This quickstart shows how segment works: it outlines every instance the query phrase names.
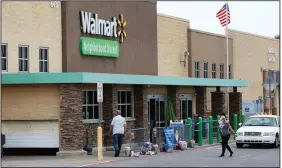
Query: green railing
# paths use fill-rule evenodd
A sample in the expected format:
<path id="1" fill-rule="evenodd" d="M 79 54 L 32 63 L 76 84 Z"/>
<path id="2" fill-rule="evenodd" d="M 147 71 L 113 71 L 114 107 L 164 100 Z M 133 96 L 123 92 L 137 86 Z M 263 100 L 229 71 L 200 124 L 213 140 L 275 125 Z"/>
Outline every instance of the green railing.
<path id="1" fill-rule="evenodd" d="M 218 122 L 220 118 L 219 114 L 214 120 L 212 116 L 209 117 L 208 122 L 208 142 L 209 144 L 213 144 L 216 138 L 216 142 L 219 143 L 221 142 L 220 128 L 218 124 Z M 203 145 L 203 128 L 202 126 L 203 120 L 200 116 L 196 122 L 197 126 L 197 131 L 194 126 L 194 133 L 198 135 L 197 137 L 198 145 L 201 146 Z M 186 134 L 188 142 L 192 140 L 193 139 L 192 134 L 192 125 L 193 125 L 191 117 L 186 120 L 186 124 L 190 125 L 188 134 Z M 238 121 L 239 123 L 238 115 L 234 113 L 233 122 L 231 121 L 229 122 L 234 124 L 232 126 L 235 133 L 238 129 Z M 241 123 L 244 123 L 246 118 L 243 114 L 241 117 Z M 235 135 L 234 138 L 235 140 Z"/>

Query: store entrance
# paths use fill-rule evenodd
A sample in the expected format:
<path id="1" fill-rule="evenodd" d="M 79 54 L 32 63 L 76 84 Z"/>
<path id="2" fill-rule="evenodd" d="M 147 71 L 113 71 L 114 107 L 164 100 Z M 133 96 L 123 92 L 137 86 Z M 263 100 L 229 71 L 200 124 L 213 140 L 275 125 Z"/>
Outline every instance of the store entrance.
<path id="1" fill-rule="evenodd" d="M 192 94 L 180 94 L 180 111 L 181 121 L 182 119 L 185 123 L 188 117 L 192 118 L 193 110 L 193 105 Z"/>
<path id="2" fill-rule="evenodd" d="M 152 136 L 153 128 L 156 127 L 165 127 L 165 95 L 163 94 L 151 94 L 149 95 L 147 100 L 148 104 L 148 127 L 150 131 L 150 140 L 152 140 Z"/>

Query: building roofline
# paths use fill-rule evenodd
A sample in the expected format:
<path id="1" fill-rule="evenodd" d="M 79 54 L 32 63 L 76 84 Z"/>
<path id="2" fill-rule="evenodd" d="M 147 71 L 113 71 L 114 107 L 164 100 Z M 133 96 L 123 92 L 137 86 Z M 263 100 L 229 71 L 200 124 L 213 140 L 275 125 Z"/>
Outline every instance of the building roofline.
<path id="1" fill-rule="evenodd" d="M 75 73 L 67 72 L 62 73 L 8 73 L 2 74 L 2 84 L 56 84 L 77 83 L 81 83 L 79 84 L 86 83 L 96 83 L 100 81 L 106 84 L 133 84 L 133 85 L 137 84 L 146 85 L 167 85 L 190 86 L 211 86 L 234 87 L 248 87 L 248 80 L 223 79 L 198 78 L 179 77 L 167 76 L 138 75 L 122 74 L 98 73 L 74 72 Z"/>
<path id="2" fill-rule="evenodd" d="M 160 13 L 157 13 L 157 17 L 158 16 L 164 17 L 172 19 L 186 22 L 190 23 L 190 20 L 178 17 L 164 14 Z"/>
<path id="3" fill-rule="evenodd" d="M 143 1 L 155 4 L 157 4 L 157 0 L 143 0 Z M 133 0 L 129 0 L 131 1 Z"/>
<path id="4" fill-rule="evenodd" d="M 213 36 L 221 37 L 222 38 L 226 38 L 226 36 L 224 35 L 213 33 L 200 30 L 194 29 L 188 29 L 188 31 L 194 32 L 198 33 L 205 34 Z M 227 37 L 230 39 L 232 39 L 232 37 Z"/>
<path id="5" fill-rule="evenodd" d="M 232 29 L 229 29 L 230 32 L 232 32 L 246 35 L 251 36 L 257 37 L 270 40 L 281 41 L 278 39 L 276 39 L 273 37 L 264 36 L 252 33 L 241 31 L 236 30 Z"/>

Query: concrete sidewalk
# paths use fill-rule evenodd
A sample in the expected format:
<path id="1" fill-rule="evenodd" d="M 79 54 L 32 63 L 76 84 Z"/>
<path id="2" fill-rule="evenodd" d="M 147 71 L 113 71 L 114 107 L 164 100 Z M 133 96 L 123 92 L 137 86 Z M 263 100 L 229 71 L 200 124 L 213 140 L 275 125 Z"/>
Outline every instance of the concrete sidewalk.
<path id="1" fill-rule="evenodd" d="M 77 156 L 4 156 L 2 159 L 2 167 L 87 167 L 91 165 L 97 165 L 105 163 L 113 162 L 121 160 L 132 159 L 134 158 L 129 157 L 125 157 L 124 152 L 121 152 L 120 157 L 113 157 L 114 153 L 113 151 L 105 151 L 103 154 L 103 161 L 98 161 L 97 159 L 97 155 Z M 203 148 L 207 148 L 212 146 L 216 146 L 221 145 L 216 143 L 211 145 L 207 144 L 206 144 L 202 146 L 195 146 L 195 148 L 188 148 L 188 152 L 189 151 L 193 152 L 194 149 Z M 164 153 L 159 154 L 161 155 L 168 154 L 164 152 Z M 234 143 L 236 141 L 230 141 L 230 143 Z M 176 151 L 179 152 L 183 152 L 181 151 Z"/>
<path id="2" fill-rule="evenodd" d="M 127 159 L 129 157 L 125 157 L 122 153 L 120 157 L 113 157 L 113 152 L 104 152 L 103 155 L 103 161 L 98 161 L 97 159 L 97 155 L 76 156 L 4 156 L 2 159 L 2 167 L 84 167 L 88 165 L 94 165 L 99 164 L 106 163 L 119 160 Z"/>

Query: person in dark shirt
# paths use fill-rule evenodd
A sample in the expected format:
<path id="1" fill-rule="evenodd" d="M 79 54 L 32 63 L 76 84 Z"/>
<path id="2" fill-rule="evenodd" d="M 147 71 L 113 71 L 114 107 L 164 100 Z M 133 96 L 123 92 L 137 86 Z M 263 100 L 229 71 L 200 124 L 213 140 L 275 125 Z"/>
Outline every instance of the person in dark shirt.
<path id="1" fill-rule="evenodd" d="M 232 157 L 233 153 L 233 152 L 228 144 L 228 142 L 230 138 L 230 131 L 231 129 L 232 133 L 235 133 L 230 124 L 228 120 L 226 120 L 226 116 L 223 112 L 223 114 L 221 114 L 221 119 L 222 123 L 221 128 L 220 134 L 221 132 L 222 146 L 222 154 L 218 157 L 223 157 L 225 154 L 226 147 L 227 149 L 230 153 L 230 157 Z"/>

